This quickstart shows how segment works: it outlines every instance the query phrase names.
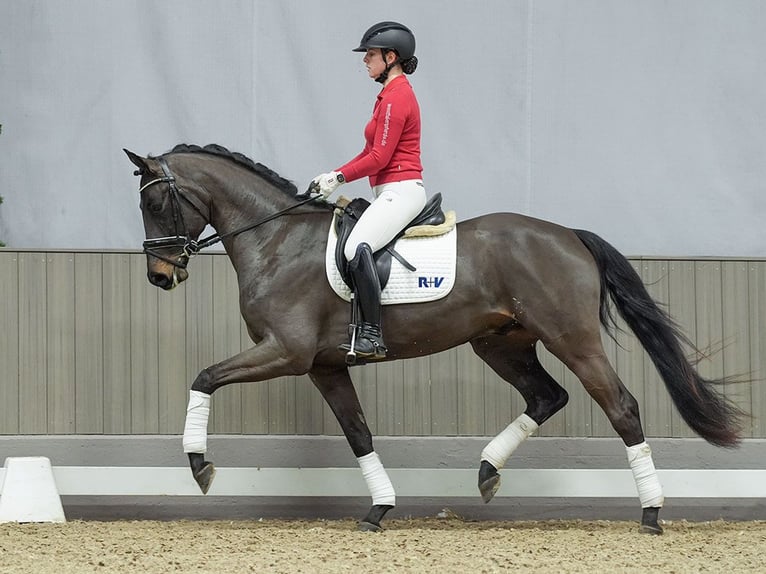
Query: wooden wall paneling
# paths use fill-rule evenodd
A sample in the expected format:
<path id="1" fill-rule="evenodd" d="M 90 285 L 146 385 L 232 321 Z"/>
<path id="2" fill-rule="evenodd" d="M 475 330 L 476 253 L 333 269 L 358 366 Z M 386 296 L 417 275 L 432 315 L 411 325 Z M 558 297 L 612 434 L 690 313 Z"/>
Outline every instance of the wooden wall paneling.
<path id="1" fill-rule="evenodd" d="M 269 387 L 266 381 L 262 382 L 248 383 L 241 384 L 242 400 L 242 433 L 247 434 L 269 434 Z M 240 335 L 241 351 L 251 349 L 255 344 L 249 335 L 245 324 L 242 320 Z"/>
<path id="2" fill-rule="evenodd" d="M 214 363 L 214 344 L 215 334 L 213 320 L 213 256 L 208 254 L 202 254 L 191 261 L 188 269 L 190 276 L 183 286 L 186 296 L 186 356 L 189 388 L 200 372 Z M 216 426 L 215 413 L 212 409 L 212 402 L 218 402 L 215 394 L 211 400 L 211 413 L 208 428 L 212 430 Z"/>
<path id="3" fill-rule="evenodd" d="M 431 398 L 432 402 L 431 409 L 432 421 L 430 434 L 436 436 L 456 436 L 458 432 L 458 393 L 457 366 L 458 354 L 456 348 L 430 356 L 431 378 Z"/>
<path id="4" fill-rule="evenodd" d="M 668 261 L 668 268 L 668 310 L 671 316 L 678 324 L 683 334 L 693 341 L 696 328 L 696 319 L 697 311 L 695 303 L 695 265 L 693 261 Z M 682 418 L 677 409 L 674 405 L 671 411 L 671 436 L 692 438 L 697 436 L 689 427 Z M 683 342 L 682 347 L 687 357 L 694 362 L 696 358 L 696 351 Z"/>
<path id="5" fill-rule="evenodd" d="M 14 252 L 6 252 L 0 249 L 0 324 L 2 328 L 0 347 L 0 363 L 2 370 L 0 377 L 0 434 L 19 434 L 19 320 L 19 287 L 18 254 Z"/>
<path id="6" fill-rule="evenodd" d="M 721 265 L 722 279 L 722 287 L 723 369 L 725 376 L 734 378 L 740 382 L 725 385 L 722 390 L 725 396 L 746 412 L 752 412 L 752 384 L 747 381 L 750 375 L 751 364 L 749 339 L 750 335 L 750 321 L 748 263 L 744 261 L 723 261 Z M 752 436 L 752 430 L 748 429 L 744 436 Z"/>
<path id="7" fill-rule="evenodd" d="M 296 430 L 296 376 L 285 376 L 274 379 L 268 381 L 269 417 L 269 434 L 294 434 Z"/>
<path id="8" fill-rule="evenodd" d="M 723 322 L 721 262 L 716 260 L 697 261 L 695 268 L 696 303 L 697 315 L 695 344 L 705 358 L 698 363 L 698 370 L 702 376 L 714 379 L 720 379 L 724 377 L 724 370 L 722 349 L 723 345 Z"/>
<path id="9" fill-rule="evenodd" d="M 131 312 L 131 261 L 137 255 L 106 253 L 102 256 L 103 277 L 102 282 L 103 312 L 103 356 L 104 434 L 131 434 L 132 411 L 131 384 L 132 377 L 131 328 L 133 324 Z M 141 274 L 145 278 L 145 270 Z"/>
<path id="10" fill-rule="evenodd" d="M 431 420 L 431 383 L 430 360 L 427 356 L 418 358 L 402 361 L 402 370 L 404 382 L 403 396 L 404 404 L 403 410 L 404 420 L 404 434 L 408 436 L 430 436 Z"/>
<path id="11" fill-rule="evenodd" d="M 163 434 L 183 434 L 190 387 L 196 372 L 189 369 L 187 357 L 187 343 L 186 339 L 188 327 L 186 312 L 187 291 L 185 284 L 170 291 L 165 291 L 147 286 L 150 292 L 153 288 L 157 298 L 158 340 L 159 349 L 158 362 L 158 386 L 159 432 Z"/>
<path id="12" fill-rule="evenodd" d="M 663 437 L 672 436 L 671 426 L 672 406 L 672 401 L 663 381 L 648 354 L 644 352 L 644 385 L 645 389 L 642 419 L 646 436 Z M 642 278 L 650 295 L 663 309 L 668 310 L 669 292 L 669 269 L 666 261 L 644 260 L 642 267 Z"/>
<path id="13" fill-rule="evenodd" d="M 161 291 L 146 282 L 146 257 L 141 253 L 0 252 L 0 319 L 5 327 L 0 349 L 6 375 L 0 390 L 0 434 L 88 433 L 182 433 L 189 387 L 199 370 L 252 345 L 239 315 L 234 272 L 224 254 L 204 255 L 192 261 L 190 280 L 172 292 Z M 525 409 L 524 400 L 465 346 L 430 357 L 351 369 L 352 375 L 371 430 L 378 435 L 495 435 Z M 766 261 L 652 260 L 632 261 L 642 272 L 653 296 L 668 301 L 670 312 L 701 349 L 711 355 L 698 366 L 706 377 L 742 375 L 766 380 L 766 344 L 763 336 L 766 313 Z M 340 428 L 307 376 L 225 387 L 214 398 L 210 432 L 341 434 Z M 633 334 L 617 336 L 624 349 L 604 337 L 604 346 L 624 383 L 639 401 L 648 435 L 694 436 L 672 408 L 668 416 L 669 396 L 651 381 L 654 369 Z M 614 436 L 610 423 L 559 361 L 541 349 L 541 361 L 552 376 L 566 386 L 574 400 L 540 429 L 540 436 Z M 725 391 L 754 416 L 746 435 L 765 439 L 766 384 L 731 386 Z"/>
<path id="14" fill-rule="evenodd" d="M 187 333 L 186 344 L 187 363 L 192 381 L 204 369 L 214 364 L 214 343 L 215 335 L 213 319 L 213 268 L 211 255 L 201 255 L 194 259 L 189 267 L 190 278 L 183 286 L 186 296 L 186 329 Z M 175 295 L 171 291 L 168 295 Z"/>
<path id="15" fill-rule="evenodd" d="M 19 253 L 18 260 L 19 311 L 20 319 L 18 333 L 19 361 L 19 433 L 27 435 L 48 433 L 47 340 L 46 254 L 37 252 Z"/>
<path id="16" fill-rule="evenodd" d="M 485 401 L 484 364 L 473 351 L 469 344 L 463 344 L 456 349 L 457 372 L 456 382 L 457 386 L 457 431 L 460 436 L 485 435 Z"/>
<path id="17" fill-rule="evenodd" d="M 46 334 L 47 338 L 48 434 L 72 434 L 75 429 L 75 321 L 74 253 L 51 253 L 46 256 L 48 265 L 46 276 L 47 286 L 47 309 Z"/>
<path id="18" fill-rule="evenodd" d="M 296 422 L 296 433 L 302 435 L 322 435 L 324 430 L 323 424 L 324 414 L 324 401 L 320 393 L 316 388 L 308 375 L 304 375 L 296 378 L 296 411 L 297 415 Z"/>
<path id="19" fill-rule="evenodd" d="M 75 432 L 79 434 L 100 434 L 104 432 L 104 359 L 103 277 L 102 258 L 101 254 L 74 253 L 74 295 L 75 395 Z"/>
<path id="20" fill-rule="evenodd" d="M 399 436 L 404 435 L 405 404 L 404 399 L 404 379 L 403 360 L 374 365 L 377 384 L 377 434 L 381 436 Z"/>
<path id="21" fill-rule="evenodd" d="M 239 308 L 238 286 L 236 273 L 227 256 L 223 254 L 211 255 L 213 267 L 212 283 L 213 307 L 211 336 L 213 344 L 213 362 L 218 363 L 240 353 L 241 319 Z M 242 433 L 242 384 L 230 384 L 216 391 L 214 400 L 211 401 L 212 419 L 210 427 L 212 433 Z"/>
<path id="22" fill-rule="evenodd" d="M 130 348 L 131 373 L 130 382 L 131 422 L 131 434 L 154 434 L 159 432 L 159 381 L 158 304 L 159 289 L 149 284 L 146 278 L 146 256 L 132 256 L 130 262 L 130 333 L 131 337 Z"/>
<path id="23" fill-rule="evenodd" d="M 754 261 L 749 263 L 749 271 L 750 355 L 751 359 L 749 377 L 752 381 L 752 405 L 749 412 L 753 417 L 744 423 L 751 429 L 752 436 L 756 438 L 766 438 L 766 261 Z"/>

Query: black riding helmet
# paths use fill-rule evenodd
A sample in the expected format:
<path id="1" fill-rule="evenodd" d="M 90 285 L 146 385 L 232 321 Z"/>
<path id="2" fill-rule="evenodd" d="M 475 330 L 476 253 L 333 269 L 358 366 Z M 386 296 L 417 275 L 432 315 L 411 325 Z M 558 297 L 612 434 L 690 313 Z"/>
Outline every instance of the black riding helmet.
<path id="1" fill-rule="evenodd" d="M 406 60 L 415 55 L 415 38 L 411 30 L 398 22 L 386 21 L 375 24 L 364 33 L 359 46 L 352 51 L 357 52 L 366 52 L 367 49 L 374 48 L 379 48 L 396 51 L 401 60 Z"/>
<path id="2" fill-rule="evenodd" d="M 392 66 L 397 63 L 401 64 L 404 72 L 410 74 L 414 72 L 417 65 L 417 58 L 414 57 L 416 44 L 414 35 L 409 28 L 400 23 L 391 21 L 384 21 L 373 25 L 364 34 L 358 47 L 352 50 L 356 52 L 364 52 L 372 48 L 379 48 L 384 51 L 393 51 L 399 56 L 392 64 L 388 65 L 386 69 L 376 80 L 381 83 L 385 81 Z"/>

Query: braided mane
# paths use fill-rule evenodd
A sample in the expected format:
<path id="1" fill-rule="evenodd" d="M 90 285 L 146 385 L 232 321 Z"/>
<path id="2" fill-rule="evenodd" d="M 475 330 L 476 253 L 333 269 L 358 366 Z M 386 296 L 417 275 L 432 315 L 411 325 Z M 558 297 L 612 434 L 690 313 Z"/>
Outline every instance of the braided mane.
<path id="1" fill-rule="evenodd" d="M 243 154 L 236 152 L 231 152 L 226 148 L 217 144 L 209 144 L 202 147 L 190 144 L 178 144 L 169 153 L 205 153 L 230 159 L 240 165 L 244 166 L 286 193 L 293 196 L 297 193 L 297 188 L 294 183 L 284 178 L 277 173 L 261 163 L 257 163 Z"/>

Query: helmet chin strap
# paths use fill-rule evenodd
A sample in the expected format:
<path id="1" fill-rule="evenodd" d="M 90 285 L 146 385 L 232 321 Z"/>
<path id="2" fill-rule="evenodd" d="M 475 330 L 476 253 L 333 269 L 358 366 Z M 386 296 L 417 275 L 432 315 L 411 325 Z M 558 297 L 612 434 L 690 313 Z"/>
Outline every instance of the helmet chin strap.
<path id="1" fill-rule="evenodd" d="M 393 62 L 389 64 L 387 64 L 385 69 L 379 76 L 375 78 L 375 81 L 383 84 L 387 79 L 391 69 L 400 62 L 398 55 Z M 385 55 L 392 50 L 388 50 L 381 48 L 381 55 L 385 64 L 386 59 Z"/>

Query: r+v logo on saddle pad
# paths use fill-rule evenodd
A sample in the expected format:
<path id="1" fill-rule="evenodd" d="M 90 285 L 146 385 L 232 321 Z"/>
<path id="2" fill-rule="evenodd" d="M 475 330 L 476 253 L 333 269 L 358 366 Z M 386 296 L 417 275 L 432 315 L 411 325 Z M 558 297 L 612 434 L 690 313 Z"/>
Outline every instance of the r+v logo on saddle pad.
<path id="1" fill-rule="evenodd" d="M 445 277 L 428 277 L 418 276 L 418 288 L 439 288 L 444 281 Z"/>

